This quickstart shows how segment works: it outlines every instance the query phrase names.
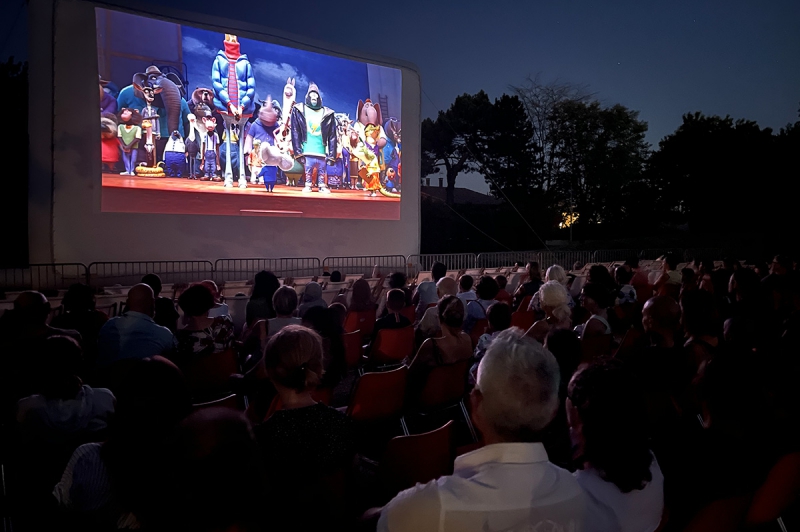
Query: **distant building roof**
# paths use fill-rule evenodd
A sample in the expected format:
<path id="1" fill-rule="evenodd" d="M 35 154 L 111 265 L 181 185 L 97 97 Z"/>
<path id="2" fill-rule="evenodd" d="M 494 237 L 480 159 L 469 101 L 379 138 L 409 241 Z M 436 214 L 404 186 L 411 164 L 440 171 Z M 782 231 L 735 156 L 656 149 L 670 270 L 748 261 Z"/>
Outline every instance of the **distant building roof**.
<path id="1" fill-rule="evenodd" d="M 483 194 L 467 188 L 455 187 L 454 192 L 454 204 L 498 205 L 503 202 L 490 195 Z M 446 201 L 446 187 L 426 186 L 421 186 L 421 192 L 423 197 L 428 196 L 442 201 Z"/>

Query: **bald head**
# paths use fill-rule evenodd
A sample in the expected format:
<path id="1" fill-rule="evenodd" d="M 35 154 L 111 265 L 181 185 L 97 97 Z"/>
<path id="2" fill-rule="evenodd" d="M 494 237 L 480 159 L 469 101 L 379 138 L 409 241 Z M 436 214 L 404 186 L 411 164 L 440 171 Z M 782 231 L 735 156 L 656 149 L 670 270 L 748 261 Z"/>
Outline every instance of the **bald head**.
<path id="1" fill-rule="evenodd" d="M 15 313 L 22 323 L 33 325 L 41 325 L 45 324 L 50 311 L 50 306 L 47 299 L 42 293 L 35 291 L 24 291 L 14 300 L 14 307 Z"/>
<path id="2" fill-rule="evenodd" d="M 149 285 L 142 283 L 135 285 L 128 291 L 127 306 L 129 311 L 139 312 L 152 317 L 155 311 L 155 298 L 153 290 Z"/>
<path id="3" fill-rule="evenodd" d="M 443 277 L 436 283 L 439 299 L 448 295 L 456 295 L 458 290 L 458 285 L 455 279 L 448 277 Z"/>
<path id="4" fill-rule="evenodd" d="M 666 296 L 657 296 L 648 300 L 645 304 L 642 313 L 642 321 L 645 331 L 649 332 L 652 331 L 663 334 L 676 332 L 679 324 L 681 311 L 680 307 L 676 301 L 670 297 Z"/>

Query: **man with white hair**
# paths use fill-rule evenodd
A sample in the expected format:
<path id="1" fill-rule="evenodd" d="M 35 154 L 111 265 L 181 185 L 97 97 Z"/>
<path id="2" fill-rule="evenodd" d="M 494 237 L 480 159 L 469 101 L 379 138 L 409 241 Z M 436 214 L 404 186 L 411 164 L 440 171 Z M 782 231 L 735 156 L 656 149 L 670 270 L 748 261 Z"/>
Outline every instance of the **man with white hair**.
<path id="1" fill-rule="evenodd" d="M 382 509 L 378 525 L 378 531 L 405 531 L 482 532 L 487 530 L 520 531 L 536 530 L 578 532 L 584 529 L 587 500 L 584 492 L 569 472 L 551 464 L 539 437 L 558 411 L 559 368 L 554 356 L 538 343 L 525 337 L 522 330 L 511 328 L 499 334 L 488 349 L 478 368 L 477 383 L 470 397 L 473 423 L 482 433 L 485 446 L 455 459 L 454 474 L 401 492 Z"/>

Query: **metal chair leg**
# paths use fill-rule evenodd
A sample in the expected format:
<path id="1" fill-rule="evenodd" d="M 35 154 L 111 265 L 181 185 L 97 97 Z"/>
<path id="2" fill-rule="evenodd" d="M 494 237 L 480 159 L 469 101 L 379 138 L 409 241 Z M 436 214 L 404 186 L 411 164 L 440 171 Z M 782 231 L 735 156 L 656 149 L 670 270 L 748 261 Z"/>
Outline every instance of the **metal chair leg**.
<path id="1" fill-rule="evenodd" d="M 777 520 L 777 522 L 782 532 L 787 532 L 787 529 L 783 520 L 782 517 L 779 516 Z"/>
<path id="2" fill-rule="evenodd" d="M 404 435 L 407 436 L 410 434 L 408 429 L 407 426 L 404 416 L 403 415 L 400 419 L 401 426 L 403 431 Z"/>
<path id="3" fill-rule="evenodd" d="M 463 398 L 459 403 L 461 410 L 471 434 L 474 443 L 478 443 L 478 438 L 469 414 L 464 403 Z"/>

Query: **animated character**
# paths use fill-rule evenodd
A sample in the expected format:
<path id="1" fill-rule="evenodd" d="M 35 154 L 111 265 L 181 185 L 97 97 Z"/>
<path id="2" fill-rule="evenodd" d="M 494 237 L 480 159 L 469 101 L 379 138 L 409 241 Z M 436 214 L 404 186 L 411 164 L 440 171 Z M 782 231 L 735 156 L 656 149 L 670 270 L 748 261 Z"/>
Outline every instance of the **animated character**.
<path id="1" fill-rule="evenodd" d="M 252 149 L 248 156 L 248 160 L 250 169 L 251 181 L 252 184 L 258 183 L 259 184 L 263 184 L 263 178 L 259 178 L 258 176 L 264 166 L 264 164 L 260 156 L 260 145 L 263 143 L 257 138 L 252 140 Z"/>
<path id="2" fill-rule="evenodd" d="M 380 107 L 375 105 L 369 98 L 364 101 L 359 100 L 356 114 L 357 120 L 354 127 L 363 143 L 367 141 L 365 130 L 368 125 L 372 125 L 377 127 L 378 131 L 376 144 L 378 148 L 383 149 L 387 142 L 387 137 L 382 125 L 383 121 Z"/>
<path id="3" fill-rule="evenodd" d="M 377 126 L 369 124 L 365 127 L 364 132 L 366 141 L 362 141 L 355 129 L 351 132 L 350 139 L 351 153 L 360 161 L 358 173 L 362 180 L 365 188 L 371 197 L 377 196 L 377 191 L 381 190 L 380 173 L 380 150 L 377 145 L 377 141 L 381 132 Z"/>
<path id="4" fill-rule="evenodd" d="M 222 116 L 228 133 L 226 141 L 227 145 L 225 175 L 225 187 L 231 187 L 233 182 L 233 173 L 231 165 L 231 142 L 232 136 L 231 129 L 233 125 L 243 126 L 255 111 L 255 80 L 252 67 L 246 55 L 240 53 L 240 46 L 235 35 L 225 34 L 224 49 L 219 51 L 212 67 L 212 84 L 214 91 L 214 105 Z M 243 137 L 240 136 L 237 149 L 239 157 L 239 188 L 246 188 L 243 152 Z"/>
<path id="5" fill-rule="evenodd" d="M 327 163 L 334 164 L 337 152 L 337 133 L 333 110 L 323 106 L 320 91 L 316 84 L 312 82 L 309 86 L 304 103 L 294 105 L 290 114 L 290 125 L 292 149 L 294 157 L 297 161 L 304 165 L 304 173 L 305 183 L 304 192 L 312 192 L 314 174 L 316 171 L 318 191 L 322 193 L 331 193 L 327 185 Z"/>
<path id="6" fill-rule="evenodd" d="M 120 175 L 126 175 L 130 176 L 135 175 L 134 170 L 138 153 L 139 143 L 142 137 L 142 129 L 139 124 L 141 123 L 141 116 L 138 110 L 134 109 L 122 108 L 120 112 L 120 123 L 117 130 L 117 134 L 122 152 L 122 156 L 125 169 Z"/>
<path id="7" fill-rule="evenodd" d="M 384 123 L 384 130 L 387 136 L 387 142 L 383 148 L 383 159 L 387 174 L 390 167 L 397 175 L 401 157 L 401 123 L 399 119 L 392 117 Z"/>
<path id="8" fill-rule="evenodd" d="M 198 158 L 200 151 L 202 140 L 199 139 L 201 133 L 198 128 L 197 123 L 197 117 L 193 114 L 188 114 L 189 129 L 189 133 L 184 142 L 185 148 L 185 152 L 188 164 L 188 179 L 198 179 Z"/>
<path id="9" fill-rule="evenodd" d="M 397 181 L 397 174 L 393 168 L 390 167 L 386 169 L 385 188 L 395 193 L 399 192 L 398 191 L 399 181 Z"/>
<path id="10" fill-rule="evenodd" d="M 260 150 L 264 150 L 265 146 L 276 146 L 276 134 L 280 128 L 278 128 L 281 109 L 277 102 L 269 97 L 265 100 L 260 102 L 260 108 L 258 112 L 258 117 L 251 125 L 246 136 L 244 147 L 244 153 L 251 155 L 256 151 Z M 294 160 L 286 153 L 282 154 L 278 152 L 278 159 L 274 162 L 268 162 L 262 159 L 260 165 L 274 164 L 284 169 L 291 169 L 294 164 Z M 259 167 L 257 171 L 251 170 L 251 183 L 256 183 L 258 173 L 262 169 Z M 255 148 L 256 140 L 260 144 L 260 148 Z M 261 153 L 257 155 L 261 160 Z M 285 161 L 280 160 L 281 155 Z M 275 158 L 270 154 L 271 159 Z"/>
<path id="11" fill-rule="evenodd" d="M 172 73 L 164 74 L 156 66 L 151 65 L 142 73 L 134 74 L 132 85 L 122 89 L 118 97 L 118 103 L 119 107 L 135 108 L 141 111 L 146 105 L 142 92 L 137 87 L 149 86 L 153 88 L 156 96 L 152 106 L 156 108 L 160 117 L 159 128 L 157 132 L 162 144 L 165 144 L 172 131 L 178 130 L 183 137 L 186 133 L 184 127 L 187 122 L 186 118 L 190 112 L 188 104 L 183 96 L 183 83 L 177 75 Z"/>
<path id="12" fill-rule="evenodd" d="M 166 169 L 166 174 L 171 177 L 183 177 L 186 164 L 186 150 L 185 143 L 177 130 L 172 133 L 168 140 L 163 155 L 163 159 Z"/>
<path id="13" fill-rule="evenodd" d="M 258 182 L 264 184 L 268 192 L 273 192 L 273 190 L 277 180 L 277 168 L 274 166 L 264 166 L 260 171 L 257 176 Z"/>
<path id="14" fill-rule="evenodd" d="M 101 152 L 103 169 L 110 172 L 113 172 L 120 157 L 120 144 L 118 140 L 118 123 L 115 115 L 110 113 L 104 113 L 101 117 Z"/>
<path id="15" fill-rule="evenodd" d="M 215 173 L 220 170 L 219 155 L 219 137 L 215 130 L 216 128 L 216 120 L 211 116 L 207 116 L 203 118 L 203 123 L 206 131 L 203 137 L 201 150 L 202 156 L 202 160 L 201 165 L 203 169 L 204 175 L 200 180 L 207 181 L 213 180 L 216 181 L 222 181 Z"/>
<path id="16" fill-rule="evenodd" d="M 100 111 L 101 115 L 108 113 L 115 115 L 118 108 L 116 99 L 111 94 L 104 89 L 110 82 L 99 77 L 100 97 Z"/>
<path id="17" fill-rule="evenodd" d="M 219 149 L 220 161 L 227 161 L 229 151 L 227 147 L 232 146 L 230 153 L 230 158 L 232 174 L 232 181 L 240 181 L 240 174 L 246 182 L 246 176 L 240 173 L 240 169 L 243 165 L 239 165 L 240 155 L 237 146 L 239 145 L 240 129 L 237 124 L 231 124 L 230 128 L 222 133 Z M 230 145 L 227 141 L 229 131 L 231 139 Z"/>

